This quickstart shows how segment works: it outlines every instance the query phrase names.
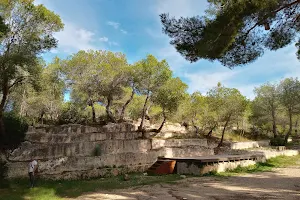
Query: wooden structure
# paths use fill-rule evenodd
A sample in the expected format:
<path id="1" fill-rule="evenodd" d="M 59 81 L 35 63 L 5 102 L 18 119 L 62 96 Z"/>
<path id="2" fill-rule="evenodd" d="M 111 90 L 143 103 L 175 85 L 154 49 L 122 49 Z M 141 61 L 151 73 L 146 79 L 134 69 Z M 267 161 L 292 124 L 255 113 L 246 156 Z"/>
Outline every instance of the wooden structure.
<path id="1" fill-rule="evenodd" d="M 177 173 L 177 165 L 184 163 L 188 166 L 193 165 L 200 169 L 199 170 L 205 166 L 214 165 L 219 163 L 234 162 L 238 163 L 240 161 L 260 161 L 264 160 L 264 156 L 261 154 L 250 154 L 248 155 L 216 155 L 200 157 L 174 157 L 170 158 L 164 157 L 159 157 L 157 161 L 151 166 L 147 172 L 150 174 L 154 174 L 158 175 L 167 174 Z"/>
<path id="2" fill-rule="evenodd" d="M 263 155 L 257 154 L 249 154 L 247 155 L 215 155 L 199 157 L 176 157 L 168 158 L 164 157 L 160 157 L 157 159 L 161 161 L 165 160 L 184 161 L 190 161 L 204 163 L 208 163 L 225 162 L 229 162 L 245 160 L 256 160 Z"/>
<path id="3" fill-rule="evenodd" d="M 147 173 L 149 174 L 162 175 L 166 174 L 170 174 L 174 173 L 175 166 L 176 164 L 176 160 L 162 159 L 159 158 L 148 170 Z"/>

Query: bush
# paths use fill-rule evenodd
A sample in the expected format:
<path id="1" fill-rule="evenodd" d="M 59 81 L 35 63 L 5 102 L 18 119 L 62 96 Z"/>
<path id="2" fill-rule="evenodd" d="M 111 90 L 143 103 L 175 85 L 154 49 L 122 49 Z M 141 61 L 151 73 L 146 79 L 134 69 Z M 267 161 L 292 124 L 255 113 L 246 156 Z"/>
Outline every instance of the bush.
<path id="1" fill-rule="evenodd" d="M 70 102 L 68 102 L 64 104 L 60 115 L 58 120 L 58 124 L 62 124 L 77 123 L 81 123 L 81 122 L 84 117 L 82 113 L 75 105 Z"/>
<path id="2" fill-rule="evenodd" d="M 22 118 L 13 113 L 6 113 L 4 114 L 4 118 L 5 134 L 3 138 L 2 134 L 0 137 L 1 145 L 2 146 L 6 149 L 12 149 L 16 148 L 24 141 L 25 135 L 28 129 L 28 125 L 25 119 Z"/>
<path id="3" fill-rule="evenodd" d="M 101 149 L 99 144 L 97 144 L 94 149 L 93 154 L 93 156 L 101 156 Z"/>
<path id="4" fill-rule="evenodd" d="M 270 144 L 273 146 L 285 146 L 285 139 L 283 137 L 277 136 L 276 138 L 272 138 L 270 141 Z"/>

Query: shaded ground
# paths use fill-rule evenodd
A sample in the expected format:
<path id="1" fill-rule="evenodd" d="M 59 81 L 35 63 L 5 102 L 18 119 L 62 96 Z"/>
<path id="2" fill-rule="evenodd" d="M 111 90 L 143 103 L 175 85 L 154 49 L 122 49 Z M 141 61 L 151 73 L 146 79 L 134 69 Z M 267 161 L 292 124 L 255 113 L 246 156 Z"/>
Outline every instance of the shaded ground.
<path id="1" fill-rule="evenodd" d="M 196 199 L 219 200 L 267 200 L 271 199 L 300 200 L 300 165 L 299 167 L 281 168 L 276 169 L 272 172 L 266 172 L 228 177 L 205 177 L 189 178 L 179 181 L 175 184 L 158 184 L 150 186 L 143 186 L 127 189 L 119 190 L 115 190 L 111 192 L 106 191 L 102 192 L 101 191 L 84 195 L 77 198 L 79 200 L 129 200 L 172 200 L 185 199 L 192 200 Z"/>

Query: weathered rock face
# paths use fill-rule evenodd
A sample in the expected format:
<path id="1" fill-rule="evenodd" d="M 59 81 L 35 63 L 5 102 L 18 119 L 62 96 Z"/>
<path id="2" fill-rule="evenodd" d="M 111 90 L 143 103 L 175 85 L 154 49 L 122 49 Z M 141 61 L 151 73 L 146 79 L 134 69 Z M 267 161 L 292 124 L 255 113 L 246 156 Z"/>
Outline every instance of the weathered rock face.
<path id="1" fill-rule="evenodd" d="M 211 148 L 209 150 L 206 139 L 172 139 L 168 140 L 156 139 L 141 139 L 141 133 L 136 132 L 138 125 L 127 123 L 109 124 L 105 126 L 94 127 L 78 125 L 69 125 L 42 127 L 36 128 L 30 127 L 26 136 L 26 140 L 19 148 L 14 150 L 9 156 L 8 169 L 8 177 L 11 178 L 27 176 L 27 166 L 31 156 L 38 160 L 39 166 L 39 173 L 41 177 L 52 179 L 70 179 L 87 178 L 103 176 L 109 176 L 136 171 L 144 171 L 150 167 L 156 160 L 158 156 L 181 157 L 208 155 L 214 154 Z M 167 127 L 166 131 L 171 131 Z"/>
<path id="2" fill-rule="evenodd" d="M 161 131 L 156 137 L 159 138 L 168 139 L 166 138 L 183 137 L 193 137 L 194 135 L 195 134 L 191 134 L 189 130 L 185 127 L 181 125 L 178 123 L 172 123 L 166 122 Z M 145 120 L 145 127 L 148 129 L 158 129 L 160 125 L 161 124 L 153 124 L 151 125 L 148 120 Z M 139 118 L 139 120 L 133 123 L 137 129 L 138 125 L 139 126 L 141 120 Z"/>
<path id="3" fill-rule="evenodd" d="M 268 147 L 270 144 L 270 140 L 260 140 L 262 141 L 258 141 L 244 142 L 236 142 L 231 144 L 231 149 L 247 149 L 251 148 Z"/>

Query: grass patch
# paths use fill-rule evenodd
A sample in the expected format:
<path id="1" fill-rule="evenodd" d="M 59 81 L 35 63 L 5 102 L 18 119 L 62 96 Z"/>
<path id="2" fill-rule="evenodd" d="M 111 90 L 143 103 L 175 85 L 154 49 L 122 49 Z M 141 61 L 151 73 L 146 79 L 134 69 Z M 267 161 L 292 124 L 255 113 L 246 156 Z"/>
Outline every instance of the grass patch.
<path id="1" fill-rule="evenodd" d="M 240 174 L 250 173 L 263 172 L 268 172 L 273 170 L 273 168 L 282 168 L 291 166 L 295 166 L 300 164 L 300 155 L 296 155 L 298 156 L 280 156 L 272 158 L 268 160 L 264 163 L 259 163 L 245 167 L 238 167 L 233 170 L 231 170 L 224 172 L 219 172 L 221 173 L 215 172 L 211 172 L 205 175 L 208 176 L 218 176 L 223 177 L 232 176 Z"/>
<path id="2" fill-rule="evenodd" d="M 278 168 L 282 168 L 291 166 L 295 166 L 300 164 L 300 155 L 296 155 L 298 156 L 280 156 L 273 158 L 269 159 L 268 162 L 269 163 L 274 165 L 274 167 Z"/>
<path id="3" fill-rule="evenodd" d="M 290 141 L 292 142 L 288 142 L 285 146 L 289 148 L 296 146 L 300 146 L 300 141 Z"/>
<path id="4" fill-rule="evenodd" d="M 174 181 L 181 179 L 179 175 L 175 175 L 155 176 L 145 176 L 141 174 L 130 174 L 130 180 L 124 181 L 122 176 L 100 179 L 85 180 L 69 181 L 58 181 L 42 180 L 38 180 L 37 187 L 32 189 L 28 188 L 29 184 L 29 181 L 25 179 L 21 180 L 10 180 L 10 189 L 4 189 L 0 190 L 0 199 L 11 200 L 23 200 L 27 199 L 32 200 L 58 200 L 66 198 L 74 198 L 79 196 L 87 192 L 93 192 L 99 190 L 105 190 L 120 189 L 137 186 L 144 185 L 148 185 L 158 183 L 171 183 Z"/>

